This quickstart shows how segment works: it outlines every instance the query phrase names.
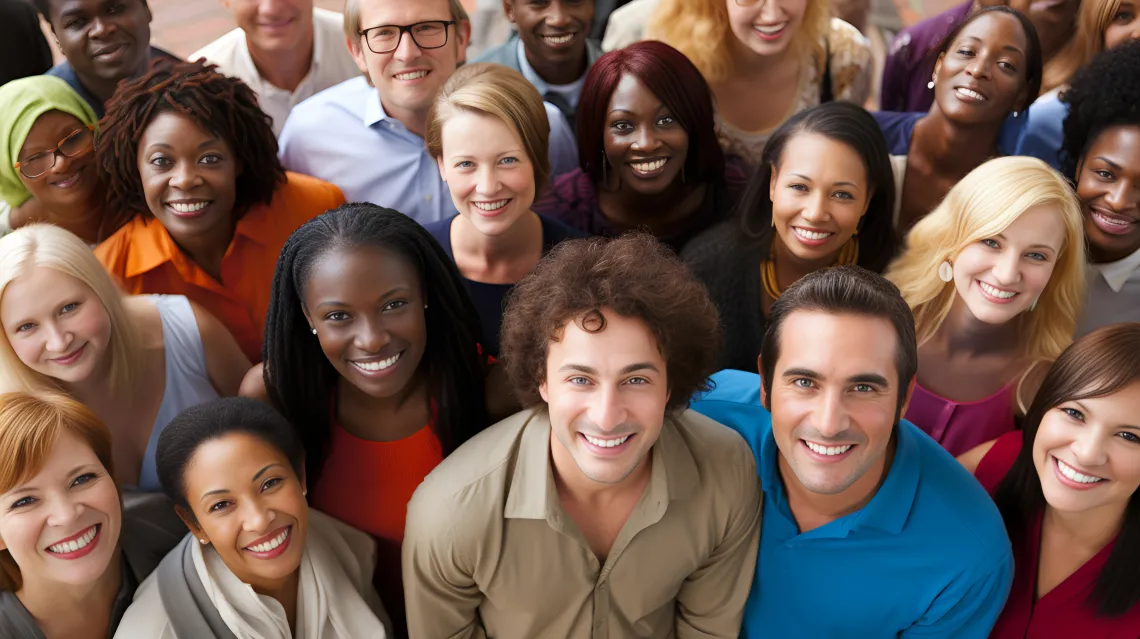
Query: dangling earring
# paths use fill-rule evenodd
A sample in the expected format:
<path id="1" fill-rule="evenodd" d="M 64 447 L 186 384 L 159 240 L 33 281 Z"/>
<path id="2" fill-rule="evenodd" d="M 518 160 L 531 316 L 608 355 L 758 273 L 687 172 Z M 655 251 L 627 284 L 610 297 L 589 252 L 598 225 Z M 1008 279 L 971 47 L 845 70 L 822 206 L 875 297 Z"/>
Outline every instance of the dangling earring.
<path id="1" fill-rule="evenodd" d="M 1029 310 L 1031 312 L 1033 312 L 1036 308 L 1040 298 L 1040 296 L 1038 296 L 1033 302 Z"/>
<path id="2" fill-rule="evenodd" d="M 946 283 L 953 281 L 953 269 L 951 264 L 948 260 L 944 260 L 938 267 L 938 273 L 939 279 Z"/>
<path id="3" fill-rule="evenodd" d="M 926 85 L 928 89 L 933 89 L 935 85 L 934 81 L 933 80 L 929 82 Z"/>

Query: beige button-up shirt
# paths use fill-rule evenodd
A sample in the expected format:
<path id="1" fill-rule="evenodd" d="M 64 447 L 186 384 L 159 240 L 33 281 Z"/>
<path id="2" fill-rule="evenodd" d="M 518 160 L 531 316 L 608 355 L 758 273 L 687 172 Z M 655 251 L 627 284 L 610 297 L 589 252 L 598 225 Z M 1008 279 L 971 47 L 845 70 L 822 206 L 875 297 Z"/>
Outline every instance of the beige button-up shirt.
<path id="1" fill-rule="evenodd" d="M 639 637 L 737 637 L 756 564 L 760 526 L 761 494 L 754 458 L 744 439 L 729 429 L 690 410 L 667 419 L 651 452 L 651 475 L 647 488 L 619 533 L 604 564 L 599 562 L 573 520 L 563 511 L 551 470 L 551 427 L 545 410 L 526 410 L 489 428 L 452 454 L 425 479 L 409 504 L 403 554 L 403 575 L 411 639 L 480 638 L 625 639 Z"/>

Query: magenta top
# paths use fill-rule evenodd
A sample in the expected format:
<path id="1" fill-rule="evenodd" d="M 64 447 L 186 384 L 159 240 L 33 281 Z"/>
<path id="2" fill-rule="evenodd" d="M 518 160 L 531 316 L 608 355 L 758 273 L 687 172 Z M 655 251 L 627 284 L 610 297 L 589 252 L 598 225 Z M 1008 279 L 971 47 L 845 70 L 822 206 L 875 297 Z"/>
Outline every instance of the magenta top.
<path id="1" fill-rule="evenodd" d="M 1015 430 L 1014 415 L 1015 391 L 1017 384 L 1017 379 L 985 399 L 974 402 L 958 402 L 944 398 L 916 384 L 905 418 L 926 432 L 953 456 L 958 456 L 981 444 L 997 438 L 1006 433 Z"/>

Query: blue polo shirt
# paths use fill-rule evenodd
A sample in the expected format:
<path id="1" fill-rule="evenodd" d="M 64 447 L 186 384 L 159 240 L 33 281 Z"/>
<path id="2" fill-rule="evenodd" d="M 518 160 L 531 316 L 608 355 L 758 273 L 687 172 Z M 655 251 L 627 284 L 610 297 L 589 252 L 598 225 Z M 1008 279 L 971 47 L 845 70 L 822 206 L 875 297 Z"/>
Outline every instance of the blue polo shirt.
<path id="1" fill-rule="evenodd" d="M 691 408 L 739 432 L 753 449 L 764 494 L 762 529 L 756 574 L 745 611 L 741 637 L 880 638 L 893 637 L 986 638 L 1004 606 L 1013 577 L 1012 549 L 1001 518 L 993 502 L 977 481 L 932 439 L 909 422 L 902 421 L 896 431 L 897 447 L 889 473 L 873 499 L 862 509 L 809 532 L 801 533 L 792 515 L 777 464 L 778 449 L 772 434 L 770 414 L 759 403 L 760 376 L 728 369 L 712 376 L 716 389 L 696 398 Z"/>

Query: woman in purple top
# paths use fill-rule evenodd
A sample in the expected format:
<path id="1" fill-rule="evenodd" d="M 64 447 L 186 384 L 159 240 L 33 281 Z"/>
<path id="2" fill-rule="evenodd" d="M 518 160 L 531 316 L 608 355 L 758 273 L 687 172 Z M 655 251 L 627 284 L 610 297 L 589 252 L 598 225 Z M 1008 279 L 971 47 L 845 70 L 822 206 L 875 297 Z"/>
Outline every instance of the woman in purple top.
<path id="1" fill-rule="evenodd" d="M 535 203 L 533 210 L 590 234 L 615 236 L 628 229 L 644 228 L 676 251 L 698 233 L 729 216 L 747 179 L 740 165 L 726 161 L 715 134 L 713 105 L 708 85 L 695 66 L 678 50 L 657 41 L 646 41 L 602 55 L 589 70 L 583 86 L 577 124 L 580 169 L 559 177 L 548 195 Z"/>

